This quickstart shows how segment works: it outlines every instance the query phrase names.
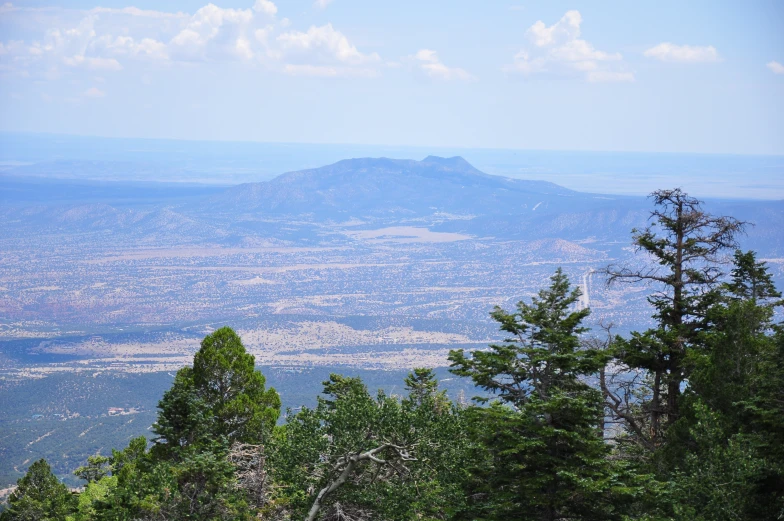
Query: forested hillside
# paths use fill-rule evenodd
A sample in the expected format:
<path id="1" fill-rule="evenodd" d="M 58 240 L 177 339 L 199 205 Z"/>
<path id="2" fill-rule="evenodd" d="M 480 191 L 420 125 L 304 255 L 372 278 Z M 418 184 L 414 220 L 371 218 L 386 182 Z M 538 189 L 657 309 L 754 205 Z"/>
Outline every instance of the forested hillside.
<path id="1" fill-rule="evenodd" d="M 591 311 L 580 301 L 581 290 L 558 268 L 547 286 L 512 310 L 496 307 L 491 316 L 509 339 L 483 349 L 451 351 L 451 371 L 486 392 L 475 400 L 450 400 L 429 368 L 414 369 L 405 379 L 403 394 L 372 393 L 360 378 L 331 374 L 315 406 L 281 413 L 281 397 L 266 381 L 237 334 L 226 326 L 205 337 L 191 365 L 179 370 L 171 387 L 161 396 L 151 444 L 144 436 L 88 460 L 76 473 L 86 484 L 80 493 L 72 493 L 58 481 L 45 460 L 34 462 L 11 496 L 0 520 L 42 519 L 157 520 L 193 519 L 346 520 L 758 520 L 784 518 L 784 331 L 775 314 L 783 303 L 765 264 L 751 251 L 739 251 L 737 240 L 748 224 L 733 218 L 706 214 L 699 202 L 677 189 L 654 192 L 651 226 L 632 232 L 637 253 L 656 262 L 607 266 L 604 272 L 608 285 L 648 282 L 653 327 L 620 336 L 609 322 L 590 332 L 584 324 Z"/>

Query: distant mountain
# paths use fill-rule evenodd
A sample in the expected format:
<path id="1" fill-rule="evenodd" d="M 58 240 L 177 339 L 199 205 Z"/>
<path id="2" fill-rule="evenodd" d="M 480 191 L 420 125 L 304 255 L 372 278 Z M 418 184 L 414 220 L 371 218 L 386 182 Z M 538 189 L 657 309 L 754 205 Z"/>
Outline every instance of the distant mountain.
<path id="1" fill-rule="evenodd" d="M 520 180 L 485 174 L 460 157 L 445 158 L 430 155 L 421 161 L 383 158 L 346 159 L 324 167 L 286 173 L 271 180 L 226 188 L 164 183 L 95 182 L 0 175 L 0 229 L 6 228 L 1 236 L 33 236 L 39 233 L 92 233 L 109 230 L 117 238 L 169 241 L 173 244 L 203 243 L 235 245 L 252 244 L 272 238 L 289 242 L 327 242 L 345 237 L 337 229 L 358 230 L 400 225 L 424 227 L 437 231 L 514 240 L 563 240 L 581 244 L 603 243 L 614 249 L 629 246 L 631 229 L 645 227 L 651 208 L 651 201 L 639 196 L 614 196 L 577 192 L 543 180 Z M 712 200 L 705 203 L 708 211 L 755 223 L 743 241 L 744 248 L 752 248 L 776 259 L 784 254 L 784 201 Z M 596 193 L 604 189 L 597 183 Z"/>
<path id="2" fill-rule="evenodd" d="M 523 180 L 485 174 L 460 157 L 448 158 L 429 156 L 420 161 L 383 158 L 346 159 L 327 166 L 283 174 L 269 181 L 238 185 L 200 201 L 197 210 L 204 218 L 221 216 L 232 221 L 249 222 L 256 220 L 293 218 L 311 222 L 362 220 L 372 227 L 381 223 L 418 222 L 435 230 L 466 233 L 479 236 L 532 240 L 549 238 L 616 242 L 627 246 L 631 229 L 646 226 L 652 205 L 645 197 L 600 195 L 602 187 L 596 186 L 596 193 L 580 193 L 543 180 Z M 709 201 L 706 209 L 718 214 L 733 215 L 740 219 L 755 222 L 758 226 L 750 230 L 749 243 L 778 251 L 782 241 L 780 226 L 784 220 L 784 201 Z"/>
<path id="3" fill-rule="evenodd" d="M 380 217 L 428 215 L 438 212 L 461 214 L 492 213 L 516 213 L 532 208 L 540 202 L 568 201 L 580 194 L 549 182 L 520 180 L 488 175 L 476 169 L 461 157 L 444 158 L 429 156 L 422 161 L 381 158 L 347 159 L 328 166 L 283 174 L 269 181 L 239 185 L 209 199 L 205 205 L 214 210 L 297 215 L 303 214 L 340 219 L 351 217 L 376 216 Z"/>

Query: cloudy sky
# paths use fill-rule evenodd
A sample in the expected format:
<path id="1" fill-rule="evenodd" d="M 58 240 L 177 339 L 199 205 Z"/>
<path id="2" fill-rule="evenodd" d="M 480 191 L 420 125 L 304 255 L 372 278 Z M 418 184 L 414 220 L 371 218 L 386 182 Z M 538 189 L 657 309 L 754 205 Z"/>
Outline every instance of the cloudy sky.
<path id="1" fill-rule="evenodd" d="M 18 0 L 0 5 L 0 130 L 131 137 L 540 149 L 784 154 L 784 3 L 776 1 L 603 2 L 414 0 L 229 0 L 212 4 L 196 1 L 114 1 L 64 0 L 56 2 Z"/>

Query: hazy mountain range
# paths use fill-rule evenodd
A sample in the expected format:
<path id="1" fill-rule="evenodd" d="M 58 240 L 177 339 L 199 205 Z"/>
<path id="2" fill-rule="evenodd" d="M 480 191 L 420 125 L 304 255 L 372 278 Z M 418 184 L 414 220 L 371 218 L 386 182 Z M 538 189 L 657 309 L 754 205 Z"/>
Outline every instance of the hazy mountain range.
<path id="1" fill-rule="evenodd" d="M 290 407 L 300 406 L 319 392 L 322 373 L 356 371 L 392 392 L 408 367 L 444 367 L 449 349 L 482 347 L 500 338 L 497 326 L 487 316 L 495 304 L 507 308 L 537 292 L 559 266 L 584 293 L 579 305 L 591 306 L 591 326 L 604 319 L 620 333 L 647 327 L 651 313 L 644 285 L 607 288 L 598 271 L 609 263 L 644 263 L 647 259 L 632 252 L 630 230 L 645 226 L 653 204 L 643 196 L 601 195 L 607 187 L 598 176 L 591 194 L 549 183 L 545 174 L 529 181 L 487 174 L 460 157 L 427 156 L 422 161 L 381 158 L 346 159 L 318 168 L 292 171 L 266 181 L 227 186 L 174 182 L 164 169 L 159 177 L 170 182 L 130 181 L 113 161 L 91 162 L 88 169 L 63 159 L 53 171 L 44 163 L 0 170 L 0 400 L 12 405 L 0 409 L 0 478 L 11 484 L 27 462 L 45 456 L 63 477 L 101 447 L 120 446 L 131 436 L 148 434 L 158 400 L 177 369 L 192 361 L 193 352 L 205 333 L 224 325 L 234 326 Z M 756 223 L 741 243 L 767 260 L 779 286 L 784 279 L 784 201 L 707 200 L 706 209 Z M 125 407 L 140 411 L 136 417 L 107 417 L 107 407 Z M 122 168 L 147 171 L 145 165 L 129 161 Z"/>
<path id="2" fill-rule="evenodd" d="M 645 225 L 651 205 L 644 197 L 601 195 L 601 185 L 594 194 L 577 192 L 543 180 L 522 180 L 484 174 L 460 157 L 444 158 L 430 155 L 421 161 L 380 158 L 347 159 L 324 167 L 286 173 L 268 181 L 224 187 L 169 183 L 109 182 L 34 178 L 6 175 L 0 177 L 0 197 L 5 207 L 6 233 L 22 232 L 31 228 L 66 230 L 109 230 L 117 234 L 164 234 L 179 242 L 236 242 L 252 236 L 274 237 L 284 241 L 319 240 L 314 225 L 343 225 L 358 229 L 399 224 L 426 226 L 433 230 L 499 238 L 620 241 L 628 245 L 630 229 Z M 784 237 L 784 201 L 709 200 L 706 207 L 714 213 L 728 214 L 755 224 L 749 231 L 747 245 L 769 255 L 779 255 Z M 294 222 L 284 228 L 273 223 L 282 220 Z"/>

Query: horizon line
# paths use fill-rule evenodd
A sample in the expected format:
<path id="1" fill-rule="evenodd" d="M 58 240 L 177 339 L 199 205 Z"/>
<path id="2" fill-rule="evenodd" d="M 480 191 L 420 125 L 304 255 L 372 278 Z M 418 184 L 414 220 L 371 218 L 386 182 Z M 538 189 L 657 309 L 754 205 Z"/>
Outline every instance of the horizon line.
<path id="1" fill-rule="evenodd" d="M 0 130 L 0 136 L 7 135 L 51 137 L 114 140 L 114 141 L 131 140 L 192 143 L 223 143 L 228 144 L 304 146 L 344 147 L 373 147 L 423 149 L 438 149 L 476 151 L 495 151 L 518 152 L 597 154 L 665 155 L 678 156 L 710 156 L 733 157 L 761 157 L 784 158 L 784 153 L 712 152 L 690 151 L 614 150 L 537 148 L 514 148 L 459 145 L 386 144 L 376 143 L 272 141 L 246 140 L 216 138 L 211 139 L 201 138 L 153 137 L 119 136 L 103 136 L 99 135 L 53 132 Z"/>

